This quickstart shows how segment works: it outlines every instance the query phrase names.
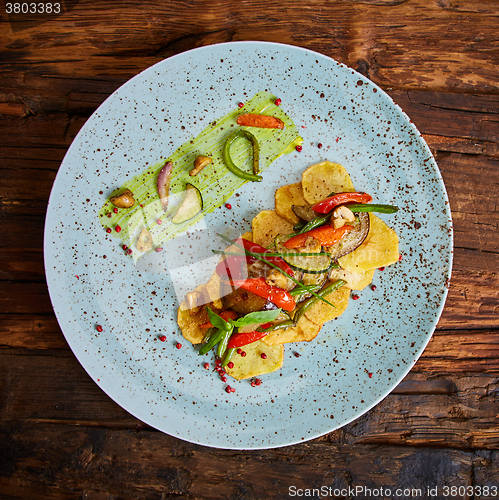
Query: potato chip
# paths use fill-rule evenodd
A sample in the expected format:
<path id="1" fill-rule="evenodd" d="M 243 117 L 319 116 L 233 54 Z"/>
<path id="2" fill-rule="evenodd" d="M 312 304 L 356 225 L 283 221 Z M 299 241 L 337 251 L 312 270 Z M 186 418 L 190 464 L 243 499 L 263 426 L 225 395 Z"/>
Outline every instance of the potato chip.
<path id="1" fill-rule="evenodd" d="M 318 325 L 312 322 L 304 315 L 303 315 L 295 326 L 271 332 L 261 340 L 268 345 L 279 345 L 284 343 L 308 341 L 313 340 L 318 334 L 321 329 L 322 325 Z"/>
<path id="2" fill-rule="evenodd" d="M 297 183 L 283 186 L 276 190 L 275 195 L 275 209 L 278 215 L 282 217 L 292 224 L 297 224 L 300 220 L 295 214 L 292 209 L 293 204 L 294 205 L 302 206 L 307 204 L 304 198 L 301 183 Z"/>
<path id="3" fill-rule="evenodd" d="M 383 220 L 371 213 L 370 216 L 370 230 L 364 242 L 356 249 L 352 252 L 339 259 L 339 263 L 342 268 L 352 272 L 366 271 L 389 265 L 397 262 L 399 258 L 398 237 L 394 230 L 387 226 Z"/>
<path id="4" fill-rule="evenodd" d="M 253 241 L 253 238 L 252 233 L 253 232 L 249 231 L 244 233 L 240 237 L 249 241 Z"/>
<path id="5" fill-rule="evenodd" d="M 240 380 L 249 378 L 272 372 L 282 367 L 284 356 L 284 349 L 282 345 L 269 346 L 261 341 L 257 341 L 241 348 L 246 352 L 246 356 L 241 356 L 236 353 L 232 356 L 231 360 L 234 364 L 233 368 L 226 367 L 227 373 L 234 378 Z M 265 352 L 265 360 L 261 355 Z"/>
<path id="6" fill-rule="evenodd" d="M 346 286 L 353 290 L 359 291 L 363 289 L 371 283 L 375 272 L 375 270 L 363 271 L 359 270 L 355 272 L 344 269 L 333 269 L 330 273 L 330 279 L 334 280 L 339 279 L 346 281 Z"/>
<path id="7" fill-rule="evenodd" d="M 341 315 L 346 309 L 349 301 L 350 289 L 344 286 L 324 296 L 324 297 L 336 307 L 333 307 L 318 299 L 305 313 L 305 316 L 312 322 L 316 324 L 321 325 Z"/>
<path id="8" fill-rule="evenodd" d="M 276 236 L 280 234 L 290 234 L 293 230 L 293 225 L 281 217 L 273 210 L 264 210 L 255 216 L 252 222 L 252 228 L 253 240 L 254 242 L 267 248 L 272 248 Z"/>
<path id="9" fill-rule="evenodd" d="M 342 165 L 328 161 L 325 161 L 308 167 L 304 172 L 302 176 L 302 183 L 303 195 L 306 201 L 310 204 L 314 204 L 329 196 L 333 192 L 350 192 L 355 191 L 352 181 L 347 171 Z"/>

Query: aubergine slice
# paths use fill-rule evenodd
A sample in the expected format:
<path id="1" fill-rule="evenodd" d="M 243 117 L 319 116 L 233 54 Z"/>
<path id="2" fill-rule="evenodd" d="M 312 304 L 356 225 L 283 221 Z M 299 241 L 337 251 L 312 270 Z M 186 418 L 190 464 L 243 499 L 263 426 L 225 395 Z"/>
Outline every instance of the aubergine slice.
<path id="1" fill-rule="evenodd" d="M 314 212 L 314 211 L 311 206 L 305 205 L 292 205 L 291 209 L 292 209 L 293 213 L 300 219 L 304 221 L 308 222 L 318 217 L 318 214 Z"/>
<path id="2" fill-rule="evenodd" d="M 346 233 L 339 242 L 332 246 L 327 248 L 326 251 L 330 252 L 331 257 L 334 261 L 353 251 L 363 243 L 369 233 L 370 223 L 369 214 L 365 212 L 356 214 L 355 222 L 347 224 L 353 225 L 354 229 Z"/>

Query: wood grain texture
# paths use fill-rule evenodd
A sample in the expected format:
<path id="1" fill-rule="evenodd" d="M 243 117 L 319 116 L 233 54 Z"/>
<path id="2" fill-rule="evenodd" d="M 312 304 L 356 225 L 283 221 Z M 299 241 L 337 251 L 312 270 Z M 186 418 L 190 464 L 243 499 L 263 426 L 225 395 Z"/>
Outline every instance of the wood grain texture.
<path id="1" fill-rule="evenodd" d="M 499 338 L 498 220 L 496 195 L 499 183 L 499 103 L 497 29 L 499 13 L 496 3 L 479 0 L 314 0 L 270 2 L 261 0 L 174 0 L 166 2 L 151 0 L 65 0 L 59 16 L 4 16 L 0 21 L 0 163 L 2 169 L 0 206 L 0 498 L 230 498 L 253 499 L 287 497 L 289 484 L 303 488 L 358 485 L 422 488 L 432 484 L 479 485 L 497 483 Z M 363 73 L 385 89 L 417 125 L 436 157 L 449 193 L 455 232 L 454 268 L 447 303 L 435 334 L 414 368 L 386 399 L 362 417 L 339 430 L 305 444 L 275 450 L 240 452 L 207 449 L 164 435 L 139 422 L 108 398 L 83 370 L 70 351 L 53 314 L 44 279 L 42 247 L 44 216 L 50 189 L 63 156 L 77 132 L 100 103 L 129 78 L 165 57 L 206 44 L 254 38 L 300 45 L 327 54 Z"/>

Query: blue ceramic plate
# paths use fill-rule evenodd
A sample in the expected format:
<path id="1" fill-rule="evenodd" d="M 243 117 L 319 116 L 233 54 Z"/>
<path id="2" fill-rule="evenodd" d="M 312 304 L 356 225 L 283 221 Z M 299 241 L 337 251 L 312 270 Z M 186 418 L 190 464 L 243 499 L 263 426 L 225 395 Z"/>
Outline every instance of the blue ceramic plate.
<path id="1" fill-rule="evenodd" d="M 165 60 L 137 75 L 111 95 L 88 120 L 67 152 L 54 184 L 47 211 L 44 246 L 47 281 L 58 321 L 74 354 L 95 382 L 114 400 L 137 418 L 164 432 L 191 442 L 222 448 L 245 449 L 277 447 L 305 441 L 341 427 L 366 412 L 388 394 L 409 371 L 429 341 L 444 304 L 451 267 L 452 243 L 451 217 L 445 188 L 433 156 L 413 124 L 383 91 L 360 74 L 326 56 L 294 46 L 257 42 L 238 42 L 199 48 Z M 202 367 L 203 360 L 186 340 L 179 351 L 174 344 L 181 339 L 176 322 L 177 300 L 169 268 L 182 266 L 182 259 L 170 251 L 152 266 L 137 265 L 121 251 L 116 240 L 105 235 L 96 215 L 110 191 L 171 152 L 214 120 L 263 89 L 281 97 L 283 108 L 296 123 L 304 139 L 303 152 L 282 156 L 264 174 L 264 183 L 246 183 L 231 200 L 232 212 L 220 208 L 203 219 L 204 229 L 221 227 L 226 223 L 237 230 L 248 231 L 252 217 L 262 209 L 273 208 L 274 191 L 279 186 L 298 181 L 307 165 L 326 159 L 345 165 L 358 189 L 371 193 L 379 202 L 396 204 L 402 209 L 395 215 L 383 217 L 399 234 L 402 261 L 375 275 L 376 292 L 367 287 L 340 318 L 326 324 L 314 342 L 287 345 L 282 370 L 263 376 L 263 384 L 253 388 L 248 381 L 230 383 L 237 391 L 227 395 L 222 382 Z M 167 335 L 167 342 L 157 341 L 159 333 Z M 103 332 L 97 333 L 95 324 L 102 324 Z"/>

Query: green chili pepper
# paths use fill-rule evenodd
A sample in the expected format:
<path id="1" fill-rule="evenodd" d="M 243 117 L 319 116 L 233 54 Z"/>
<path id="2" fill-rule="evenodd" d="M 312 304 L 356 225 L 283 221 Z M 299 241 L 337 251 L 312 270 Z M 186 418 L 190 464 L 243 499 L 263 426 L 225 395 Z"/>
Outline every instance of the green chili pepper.
<path id="1" fill-rule="evenodd" d="M 353 204 L 349 205 L 345 205 L 353 212 L 376 212 L 389 214 L 394 213 L 398 211 L 398 207 L 397 206 L 382 204 Z"/>
<path id="2" fill-rule="evenodd" d="M 228 364 L 233 355 L 236 350 L 236 348 L 228 348 L 230 349 L 226 349 L 224 357 L 222 361 L 221 366 L 223 368 Z"/>
<path id="3" fill-rule="evenodd" d="M 296 311 L 294 315 L 294 322 L 296 323 L 300 318 L 313 304 L 317 302 L 318 298 L 314 296 L 310 298 L 299 307 Z M 322 298 L 329 293 L 337 289 L 347 283 L 343 280 L 337 280 L 327 286 L 316 295 L 320 296 Z"/>
<path id="4" fill-rule="evenodd" d="M 223 158 L 227 169 L 237 176 L 246 180 L 259 182 L 262 181 L 262 176 L 258 175 L 260 170 L 259 163 L 259 146 L 257 138 L 250 132 L 242 129 L 238 129 L 228 136 L 223 149 Z M 230 151 L 232 144 L 239 138 L 246 138 L 251 142 L 253 151 L 253 174 L 242 170 L 236 166 L 231 156 Z"/>
<path id="5" fill-rule="evenodd" d="M 212 329 L 214 330 L 209 339 L 200 349 L 199 351 L 199 355 L 203 355 L 210 351 L 222 338 L 225 331 L 217 329 Z"/>

